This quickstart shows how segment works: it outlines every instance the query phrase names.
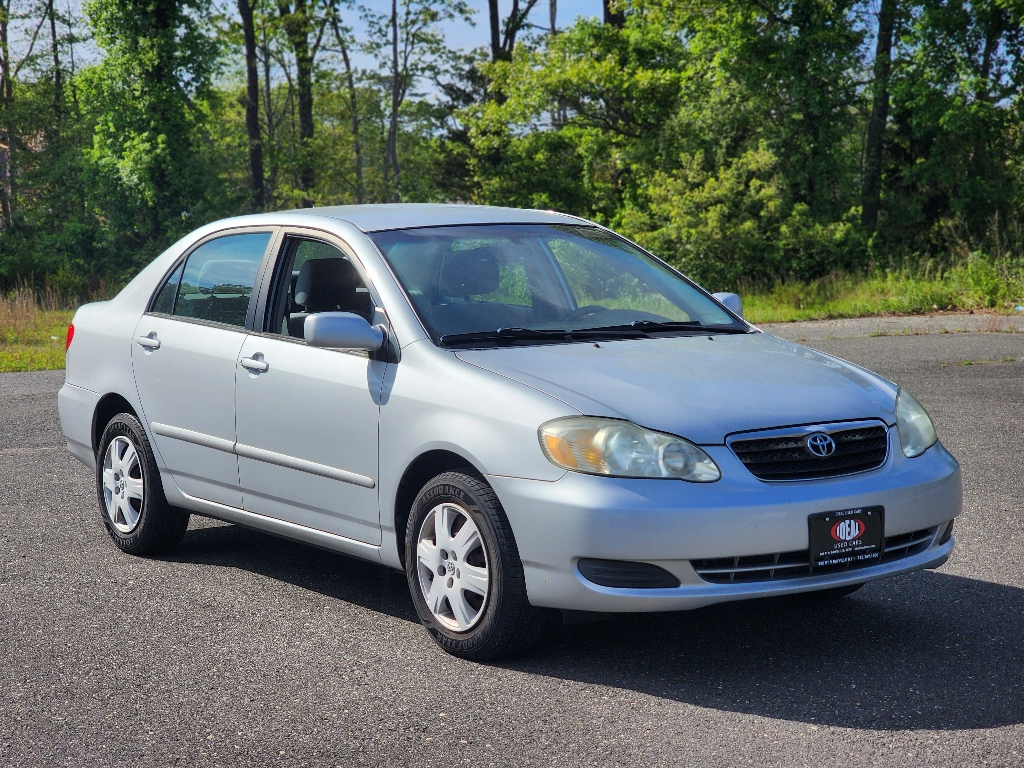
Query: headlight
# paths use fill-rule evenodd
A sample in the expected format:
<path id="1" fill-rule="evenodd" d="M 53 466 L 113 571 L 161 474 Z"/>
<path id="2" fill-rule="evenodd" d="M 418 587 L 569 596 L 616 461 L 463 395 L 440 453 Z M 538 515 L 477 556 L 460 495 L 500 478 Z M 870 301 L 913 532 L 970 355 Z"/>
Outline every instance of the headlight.
<path id="1" fill-rule="evenodd" d="M 645 429 L 626 421 L 592 417 L 571 417 L 552 421 L 540 426 L 539 433 L 541 445 L 547 458 L 556 465 L 569 470 L 593 474 L 620 477 L 672 478 L 695 482 L 715 482 L 721 477 L 720 469 L 701 448 L 681 438 Z"/>
<path id="2" fill-rule="evenodd" d="M 937 436 L 932 422 L 922 405 L 905 390 L 900 389 L 897 396 L 896 411 L 899 437 L 904 454 L 909 458 L 917 457 L 937 442 Z"/>

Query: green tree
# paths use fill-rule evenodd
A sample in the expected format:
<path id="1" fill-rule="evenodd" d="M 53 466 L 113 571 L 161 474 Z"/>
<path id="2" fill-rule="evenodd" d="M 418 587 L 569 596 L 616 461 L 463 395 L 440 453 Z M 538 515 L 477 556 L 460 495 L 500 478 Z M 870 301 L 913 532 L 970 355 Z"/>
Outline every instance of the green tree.
<path id="1" fill-rule="evenodd" d="M 996 247 L 989 235 L 1005 236 L 1007 223 L 1020 220 L 1022 208 L 1021 178 L 1013 172 L 1020 156 L 1024 79 L 1024 7 L 1020 3 L 996 1 L 957 4 L 928 0 L 918 5 L 906 24 L 898 46 L 892 76 L 892 120 L 889 132 L 878 249 L 894 252 L 940 252 L 949 229 L 959 228 L 980 247 Z"/>
<path id="2" fill-rule="evenodd" d="M 91 148 L 86 152 L 91 206 L 109 222 L 105 232 L 126 265 L 146 260 L 158 247 L 222 212 L 224 203 L 204 135 L 211 84 L 219 51 L 207 27 L 209 8 L 199 0 L 153 0 L 126 2 L 122 0 L 90 0 L 85 7 L 94 36 L 104 55 L 98 63 L 82 71 L 80 78 L 81 102 L 89 108 L 95 128 Z"/>
<path id="3" fill-rule="evenodd" d="M 581 20 L 572 28 L 549 38 L 543 50 L 518 49 L 511 62 L 499 61 L 484 68 L 491 78 L 490 94 L 497 96 L 464 110 L 461 117 L 467 125 L 474 150 L 470 165 L 478 190 L 478 202 L 554 207 L 611 221 L 624 201 L 641 193 L 640 188 L 651 169 L 663 165 L 663 131 L 678 109 L 683 85 L 686 51 L 679 40 L 650 25 L 633 25 L 623 30 L 591 20 Z"/>

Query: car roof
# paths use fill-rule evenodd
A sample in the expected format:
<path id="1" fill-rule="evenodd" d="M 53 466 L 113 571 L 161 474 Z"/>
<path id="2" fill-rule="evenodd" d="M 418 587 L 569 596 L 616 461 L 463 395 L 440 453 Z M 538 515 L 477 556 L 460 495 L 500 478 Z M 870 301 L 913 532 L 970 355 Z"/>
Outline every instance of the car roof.
<path id="1" fill-rule="evenodd" d="M 547 211 L 461 204 L 377 204 L 373 205 L 353 205 L 298 209 L 287 213 L 344 220 L 366 232 L 434 226 L 528 223 L 545 224 L 580 224 L 586 222 L 578 217 Z"/>

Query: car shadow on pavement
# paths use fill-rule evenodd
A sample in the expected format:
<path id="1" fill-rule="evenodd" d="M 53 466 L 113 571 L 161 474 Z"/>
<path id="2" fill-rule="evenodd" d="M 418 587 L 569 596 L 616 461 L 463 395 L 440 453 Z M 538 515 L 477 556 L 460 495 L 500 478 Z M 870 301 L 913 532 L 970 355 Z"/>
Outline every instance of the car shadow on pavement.
<path id="1" fill-rule="evenodd" d="M 931 730 L 989 728 L 1024 723 L 1024 589 L 928 571 L 869 584 L 850 597 L 824 601 L 810 597 L 775 598 L 713 606 L 693 612 L 620 615 L 595 623 L 563 627 L 531 655 L 504 666 L 543 675 L 618 688 L 704 707 L 820 725 L 885 730 Z"/>
<path id="2" fill-rule="evenodd" d="M 559 627 L 526 655 L 494 666 L 689 703 L 697 706 L 821 725 L 880 730 L 932 730 L 988 728 L 1024 723 L 1024 590 L 928 570 L 870 584 L 851 596 L 830 601 L 804 596 L 722 604 L 687 613 L 607 615 L 593 622 Z M 171 560 L 241 569 L 411 622 L 418 622 L 402 573 L 234 525 L 191 528 Z"/>
<path id="3" fill-rule="evenodd" d="M 201 522 L 198 528 L 194 519 L 180 546 L 164 560 L 241 569 L 318 593 L 326 597 L 343 601 L 414 623 L 420 623 L 410 599 L 404 574 L 392 569 L 261 532 L 238 525 Z"/>

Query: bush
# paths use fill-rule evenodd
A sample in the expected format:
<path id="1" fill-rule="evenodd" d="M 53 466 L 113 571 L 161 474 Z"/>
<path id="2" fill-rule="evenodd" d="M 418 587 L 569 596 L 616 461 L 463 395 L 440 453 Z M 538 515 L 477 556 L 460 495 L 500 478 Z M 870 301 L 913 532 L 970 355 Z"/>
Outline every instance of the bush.
<path id="1" fill-rule="evenodd" d="M 706 170 L 703 153 L 683 158 L 679 170 L 671 174 L 657 173 L 649 188 L 649 214 L 631 206 L 620 217 L 616 224 L 640 243 L 699 282 L 717 290 L 737 287 L 743 280 L 764 283 L 790 278 L 808 280 L 852 266 L 864 251 L 853 221 L 822 223 L 813 219 L 806 204 L 791 202 L 776 156 L 763 144 L 713 171 Z"/>

